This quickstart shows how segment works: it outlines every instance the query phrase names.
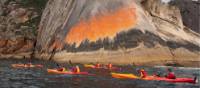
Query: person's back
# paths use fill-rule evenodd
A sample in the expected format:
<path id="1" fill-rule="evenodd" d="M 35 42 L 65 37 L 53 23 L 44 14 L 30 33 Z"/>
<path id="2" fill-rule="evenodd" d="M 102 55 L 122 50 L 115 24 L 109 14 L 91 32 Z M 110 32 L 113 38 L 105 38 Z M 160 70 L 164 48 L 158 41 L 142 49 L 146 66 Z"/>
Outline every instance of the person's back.
<path id="1" fill-rule="evenodd" d="M 72 68 L 73 69 L 70 71 L 75 72 L 77 73 L 81 71 L 80 70 L 79 66 L 74 66 L 76 67 Z"/>
<path id="2" fill-rule="evenodd" d="M 147 72 L 143 69 L 141 69 L 140 72 L 140 76 L 141 78 L 145 78 L 147 76 Z"/>
<path id="3" fill-rule="evenodd" d="M 176 79 L 176 77 L 174 73 L 173 71 L 172 73 L 172 69 L 168 69 L 168 75 L 167 73 L 166 78 L 171 79 Z"/>
<path id="4" fill-rule="evenodd" d="M 110 62 L 107 66 L 108 68 L 112 68 L 112 64 Z"/>
<path id="5" fill-rule="evenodd" d="M 96 67 L 99 68 L 100 66 L 99 62 L 98 64 L 97 62 Z"/>
<path id="6" fill-rule="evenodd" d="M 76 72 L 80 72 L 80 70 L 79 66 L 76 66 Z"/>
<path id="7" fill-rule="evenodd" d="M 175 72 L 169 72 L 166 77 L 167 78 L 172 79 L 176 79 L 176 77 L 174 73 Z"/>

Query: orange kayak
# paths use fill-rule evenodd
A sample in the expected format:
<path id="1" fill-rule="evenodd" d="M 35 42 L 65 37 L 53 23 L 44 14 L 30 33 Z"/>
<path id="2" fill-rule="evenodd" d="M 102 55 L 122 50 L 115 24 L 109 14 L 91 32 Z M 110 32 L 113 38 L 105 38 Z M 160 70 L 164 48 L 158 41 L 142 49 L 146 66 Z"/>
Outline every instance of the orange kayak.
<path id="1" fill-rule="evenodd" d="M 47 69 L 47 72 L 53 74 L 63 74 L 76 75 L 94 75 L 87 72 L 78 72 L 64 71 L 59 71 L 56 69 Z"/>
<path id="2" fill-rule="evenodd" d="M 133 74 L 129 74 L 117 73 L 111 73 L 111 74 L 113 78 L 128 79 L 135 79 L 148 80 L 152 80 L 163 81 L 175 83 L 193 83 L 193 84 L 197 83 L 197 80 L 196 80 L 192 78 L 182 78 L 170 79 L 163 77 L 150 76 L 144 77 L 146 78 L 141 78 Z"/>
<path id="3" fill-rule="evenodd" d="M 12 64 L 11 66 L 15 68 L 30 68 L 39 67 L 40 68 L 44 66 L 39 64 L 38 65 L 34 65 L 30 64 L 32 65 L 26 64 Z"/>

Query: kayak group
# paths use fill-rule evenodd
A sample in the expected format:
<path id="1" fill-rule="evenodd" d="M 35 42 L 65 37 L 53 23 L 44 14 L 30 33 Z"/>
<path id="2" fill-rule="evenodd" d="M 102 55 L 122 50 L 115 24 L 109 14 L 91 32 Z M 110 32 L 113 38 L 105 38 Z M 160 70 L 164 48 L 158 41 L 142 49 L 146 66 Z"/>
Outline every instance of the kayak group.
<path id="1" fill-rule="evenodd" d="M 168 72 L 165 76 L 165 78 L 172 79 L 176 79 L 176 77 L 174 73 L 171 68 L 168 68 L 167 70 Z M 143 69 L 139 70 L 140 72 L 140 77 L 142 78 L 146 78 L 148 76 L 146 71 Z M 154 73 L 154 76 L 159 77 L 161 77 L 161 74 L 160 73 L 156 73 L 155 75 Z"/>
<path id="2" fill-rule="evenodd" d="M 193 84 L 197 83 L 197 77 L 191 78 L 177 78 L 171 68 L 168 68 L 167 70 L 167 74 L 165 76 L 161 77 L 161 73 L 159 72 L 156 73 L 151 76 L 149 76 L 147 72 L 143 69 L 137 70 L 137 71 L 139 74 L 139 76 L 132 74 L 119 73 L 111 72 L 111 76 L 114 78 L 127 79 L 133 79 L 150 80 L 165 81 L 169 82 L 178 83 L 176 82 L 183 83 L 193 83 Z M 95 74 L 91 74 L 87 72 L 82 72 L 77 64 L 76 66 L 75 66 L 70 69 L 66 68 L 63 66 L 61 66 L 57 64 L 58 67 L 53 69 L 47 69 L 48 74 L 49 73 L 58 74 L 62 74 L 79 75 L 93 75 Z M 90 64 L 85 64 L 84 66 L 85 68 L 102 69 L 107 69 L 112 71 L 113 70 L 117 70 L 120 68 L 116 67 L 112 67 L 114 66 L 110 63 L 104 66 L 98 63 L 94 65 Z M 26 68 L 39 67 L 43 67 L 43 65 L 34 65 L 30 63 L 26 64 L 12 64 L 12 67 L 23 68 L 23 67 Z"/>

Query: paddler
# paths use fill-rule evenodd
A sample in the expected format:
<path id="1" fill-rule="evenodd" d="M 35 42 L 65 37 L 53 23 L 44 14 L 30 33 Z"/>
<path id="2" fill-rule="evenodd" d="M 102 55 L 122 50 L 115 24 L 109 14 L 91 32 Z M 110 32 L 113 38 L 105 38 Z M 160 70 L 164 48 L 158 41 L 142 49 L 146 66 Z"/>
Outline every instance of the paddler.
<path id="1" fill-rule="evenodd" d="M 63 72 L 67 71 L 65 67 L 60 67 L 62 68 L 57 68 L 57 70 Z"/>
<path id="2" fill-rule="evenodd" d="M 98 68 L 100 68 L 100 63 L 97 63 L 95 66 Z"/>
<path id="3" fill-rule="evenodd" d="M 57 66 L 58 66 L 57 71 L 59 71 L 63 72 L 67 71 L 65 67 L 61 67 L 58 63 Z"/>
<path id="4" fill-rule="evenodd" d="M 171 68 L 169 68 L 167 69 L 168 73 L 165 77 L 169 79 L 176 79 L 176 77 L 174 73 Z"/>
<path id="5" fill-rule="evenodd" d="M 140 69 L 139 72 L 140 72 L 140 76 L 141 78 L 145 78 L 147 76 L 147 72 L 143 69 Z"/>
<path id="6" fill-rule="evenodd" d="M 74 68 L 73 67 L 71 71 L 77 73 L 81 72 L 80 71 L 80 69 L 78 65 L 77 64 Z"/>
<path id="7" fill-rule="evenodd" d="M 110 69 L 112 68 L 112 64 L 110 63 L 106 66 Z"/>

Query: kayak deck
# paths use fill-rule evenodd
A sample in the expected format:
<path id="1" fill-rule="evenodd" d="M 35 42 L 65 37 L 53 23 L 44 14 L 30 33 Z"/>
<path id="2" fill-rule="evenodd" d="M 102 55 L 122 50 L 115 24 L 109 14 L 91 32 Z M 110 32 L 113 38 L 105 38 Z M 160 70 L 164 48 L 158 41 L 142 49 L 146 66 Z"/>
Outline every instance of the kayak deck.
<path id="1" fill-rule="evenodd" d="M 141 78 L 133 74 L 129 74 L 117 73 L 111 73 L 111 74 L 113 78 L 128 79 L 135 79 L 148 80 L 152 80 L 163 81 L 175 83 L 193 83 L 193 84 L 197 83 L 196 80 L 195 80 L 192 78 L 182 78 L 170 79 L 163 77 L 150 76 L 144 77 L 146 78 Z"/>
<path id="2" fill-rule="evenodd" d="M 111 73 L 111 76 L 115 78 L 127 79 L 125 78 L 130 79 L 138 79 L 139 77 L 133 74 L 127 74 L 115 73 Z"/>

